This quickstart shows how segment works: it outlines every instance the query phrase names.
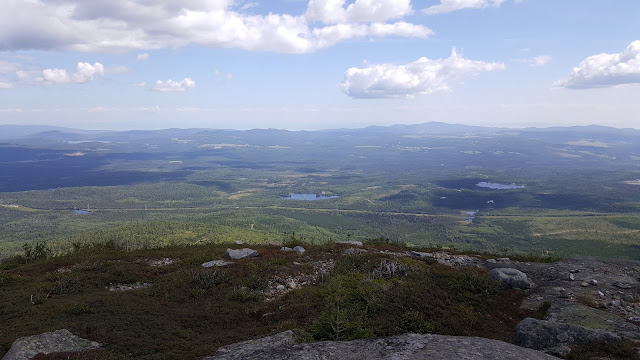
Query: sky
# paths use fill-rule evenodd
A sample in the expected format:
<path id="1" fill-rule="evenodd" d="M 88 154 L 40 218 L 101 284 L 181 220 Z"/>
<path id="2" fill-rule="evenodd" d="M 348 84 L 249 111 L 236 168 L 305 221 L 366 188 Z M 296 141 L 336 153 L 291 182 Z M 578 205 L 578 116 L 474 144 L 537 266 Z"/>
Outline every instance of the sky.
<path id="1" fill-rule="evenodd" d="M 150 0 L 0 0 L 0 124 L 49 125 L 89 129 L 231 128 L 236 129 L 264 128 L 297 129 L 357 128 L 375 125 L 412 124 L 433 121 L 463 124 L 506 127 L 601 125 L 640 129 L 640 1 L 629 0 Z"/>

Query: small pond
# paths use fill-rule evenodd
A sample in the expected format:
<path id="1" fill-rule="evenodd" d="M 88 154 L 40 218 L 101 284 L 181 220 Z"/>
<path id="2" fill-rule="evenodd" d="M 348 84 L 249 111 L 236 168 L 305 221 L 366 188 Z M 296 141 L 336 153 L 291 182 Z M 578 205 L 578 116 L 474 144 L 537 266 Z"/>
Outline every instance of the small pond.
<path id="1" fill-rule="evenodd" d="M 494 189 L 499 190 L 520 189 L 525 188 L 525 186 L 523 185 L 510 184 L 506 184 L 490 182 L 480 182 L 476 184 L 476 186 L 484 188 Z"/>
<path id="2" fill-rule="evenodd" d="M 466 214 L 468 216 L 464 217 L 464 222 L 467 223 L 473 223 L 473 219 L 474 220 L 476 215 L 479 210 L 475 210 L 477 211 L 467 211 Z"/>
<path id="3" fill-rule="evenodd" d="M 282 199 L 295 200 L 302 200 L 309 201 L 322 200 L 338 198 L 340 196 L 336 196 L 320 195 L 313 193 L 292 193 L 287 196 L 281 197 Z"/>

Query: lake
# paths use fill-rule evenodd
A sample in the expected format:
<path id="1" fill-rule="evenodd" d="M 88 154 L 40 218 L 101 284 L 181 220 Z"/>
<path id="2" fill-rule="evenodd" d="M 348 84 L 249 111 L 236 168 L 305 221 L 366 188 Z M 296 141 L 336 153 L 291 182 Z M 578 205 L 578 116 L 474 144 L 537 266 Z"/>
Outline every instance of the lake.
<path id="1" fill-rule="evenodd" d="M 313 193 L 292 193 L 287 196 L 281 197 L 282 199 L 295 200 L 302 200 L 309 201 L 322 200 L 338 198 L 340 196 L 334 196 L 320 195 Z"/>
<path id="2" fill-rule="evenodd" d="M 517 189 L 521 189 L 526 187 L 523 185 L 510 184 L 506 184 L 490 182 L 480 182 L 476 184 L 476 186 L 484 188 L 495 189 L 500 190 Z"/>

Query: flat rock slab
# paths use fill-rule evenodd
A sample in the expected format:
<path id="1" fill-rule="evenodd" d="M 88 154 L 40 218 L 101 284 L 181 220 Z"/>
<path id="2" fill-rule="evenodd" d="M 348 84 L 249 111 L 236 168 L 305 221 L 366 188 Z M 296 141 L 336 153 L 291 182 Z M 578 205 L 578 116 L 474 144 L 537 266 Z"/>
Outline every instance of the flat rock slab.
<path id="1" fill-rule="evenodd" d="M 535 350 L 522 348 L 505 342 L 474 337 L 460 337 L 436 335 L 424 335 L 410 334 L 377 339 L 365 339 L 346 342 L 331 341 L 303 344 L 293 344 L 293 339 L 290 332 L 277 334 L 273 336 L 220 348 L 214 356 L 206 357 L 205 360 L 231 360 L 242 359 L 265 360 L 354 360 L 358 359 L 375 360 L 491 360 L 497 359 L 510 360 L 550 360 L 558 358 Z"/>
<path id="2" fill-rule="evenodd" d="M 551 307 L 545 319 L 552 322 L 580 326 L 592 330 L 602 330 L 610 332 L 625 339 L 640 340 L 640 327 L 624 320 L 618 316 L 614 314 L 578 303 L 568 303 L 570 304 L 556 305 Z"/>
<path id="3" fill-rule="evenodd" d="M 37 354 L 42 353 L 46 354 L 62 352 L 80 352 L 94 350 L 100 347 L 98 343 L 78 337 L 65 329 L 61 329 L 53 332 L 49 332 L 37 335 L 19 338 L 13 344 L 8 353 L 3 356 L 1 360 L 29 360 L 34 358 Z"/>
<path id="4" fill-rule="evenodd" d="M 206 262 L 201 265 L 203 268 L 220 267 L 226 266 L 234 264 L 233 262 L 222 260 L 211 260 L 213 261 Z"/>
<path id="5" fill-rule="evenodd" d="M 563 323 L 558 323 L 549 321 L 530 318 L 526 318 L 517 325 L 513 338 L 513 342 L 518 345 L 529 348 L 562 355 L 567 355 L 570 351 L 569 346 L 599 342 L 613 342 L 618 341 L 622 338 L 611 332 L 600 329 L 591 329 L 576 325 Z"/>
<path id="6" fill-rule="evenodd" d="M 229 249 L 226 250 L 226 255 L 230 258 L 236 260 L 253 257 L 257 257 L 259 253 L 255 250 L 248 248 L 244 248 L 239 250 Z"/>

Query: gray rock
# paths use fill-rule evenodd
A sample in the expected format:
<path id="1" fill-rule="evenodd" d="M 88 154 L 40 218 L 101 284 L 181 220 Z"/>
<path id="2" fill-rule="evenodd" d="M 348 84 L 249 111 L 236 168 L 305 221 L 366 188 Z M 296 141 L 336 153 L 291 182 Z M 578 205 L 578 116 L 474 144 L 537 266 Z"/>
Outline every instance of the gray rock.
<path id="1" fill-rule="evenodd" d="M 226 254 L 229 258 L 237 260 L 250 257 L 257 257 L 259 253 L 255 250 L 247 248 L 244 248 L 240 250 L 226 249 Z"/>
<path id="2" fill-rule="evenodd" d="M 562 354 L 556 351 L 559 345 L 569 346 L 594 342 L 610 342 L 622 339 L 640 340 L 640 328 L 611 313 L 593 308 L 577 303 L 555 304 L 550 308 L 545 320 L 525 319 L 518 324 L 514 336 L 514 344 L 556 354 Z"/>
<path id="3" fill-rule="evenodd" d="M 337 241 L 336 244 L 350 245 L 355 246 L 363 246 L 363 243 L 359 241 Z"/>
<path id="4" fill-rule="evenodd" d="M 245 243 L 241 240 L 237 240 L 233 242 L 235 243 L 233 244 L 241 245 Z"/>
<path id="5" fill-rule="evenodd" d="M 499 258 L 498 257 L 497 262 L 502 263 L 508 263 L 510 262 L 510 258 L 506 257 L 504 258 Z"/>
<path id="6" fill-rule="evenodd" d="M 264 360 L 359 360 L 363 359 L 372 360 L 419 360 L 423 359 L 436 360 L 487 360 L 491 359 L 518 360 L 524 359 L 533 360 L 551 360 L 556 358 L 538 351 L 523 348 L 500 341 L 474 337 L 462 337 L 435 335 L 424 335 L 410 334 L 377 339 L 365 339 L 346 342 L 325 341 L 316 343 L 294 344 L 291 332 L 286 332 L 269 337 L 227 346 L 219 349 L 215 355 L 205 358 L 205 360 L 236 360 L 241 359 Z"/>
<path id="7" fill-rule="evenodd" d="M 304 247 L 300 246 L 295 246 L 293 249 L 296 253 L 300 255 L 306 252 L 306 249 Z"/>
<path id="8" fill-rule="evenodd" d="M 82 352 L 96 349 L 100 347 L 98 343 L 78 337 L 65 329 L 61 329 L 53 332 L 49 332 L 38 335 L 19 338 L 12 345 L 9 351 L 2 358 L 2 360 L 28 360 L 34 358 L 37 354 L 42 353 L 47 354 L 61 352 Z"/>
<path id="9" fill-rule="evenodd" d="M 281 247 L 280 251 L 281 250 L 283 252 L 292 252 L 293 250 L 292 248 L 288 247 Z"/>
<path id="10" fill-rule="evenodd" d="M 212 261 L 206 262 L 201 265 L 203 268 L 220 267 L 221 267 L 233 264 L 233 262 L 222 260 L 214 260 Z"/>
<path id="11" fill-rule="evenodd" d="M 415 257 L 422 258 L 432 258 L 435 256 L 431 253 L 414 251 L 411 251 L 410 254 Z"/>
<path id="12" fill-rule="evenodd" d="M 521 321 L 516 328 L 513 339 L 514 344 L 524 347 L 539 350 L 547 350 L 552 349 L 564 344 L 569 344 L 573 345 L 580 344 L 586 344 L 592 342 L 611 342 L 620 340 L 620 337 L 608 331 L 597 329 L 589 329 L 581 326 L 564 323 L 559 323 L 550 321 L 528 318 Z"/>
<path id="13" fill-rule="evenodd" d="M 289 331 L 282 332 L 274 335 L 229 345 L 218 349 L 216 355 L 212 357 L 206 357 L 205 360 L 210 359 L 242 359 L 243 357 L 253 353 L 258 353 L 262 351 L 268 352 L 271 349 L 291 345 L 295 343 L 293 332 L 289 330 Z"/>
<path id="14" fill-rule="evenodd" d="M 532 282 L 528 279 L 527 275 L 519 270 L 512 268 L 496 268 L 490 271 L 490 278 L 501 282 L 505 288 L 510 289 L 528 289 L 532 287 Z"/>
<path id="15" fill-rule="evenodd" d="M 486 262 L 492 264 L 496 264 L 497 262 L 497 260 L 495 259 L 487 259 Z"/>

